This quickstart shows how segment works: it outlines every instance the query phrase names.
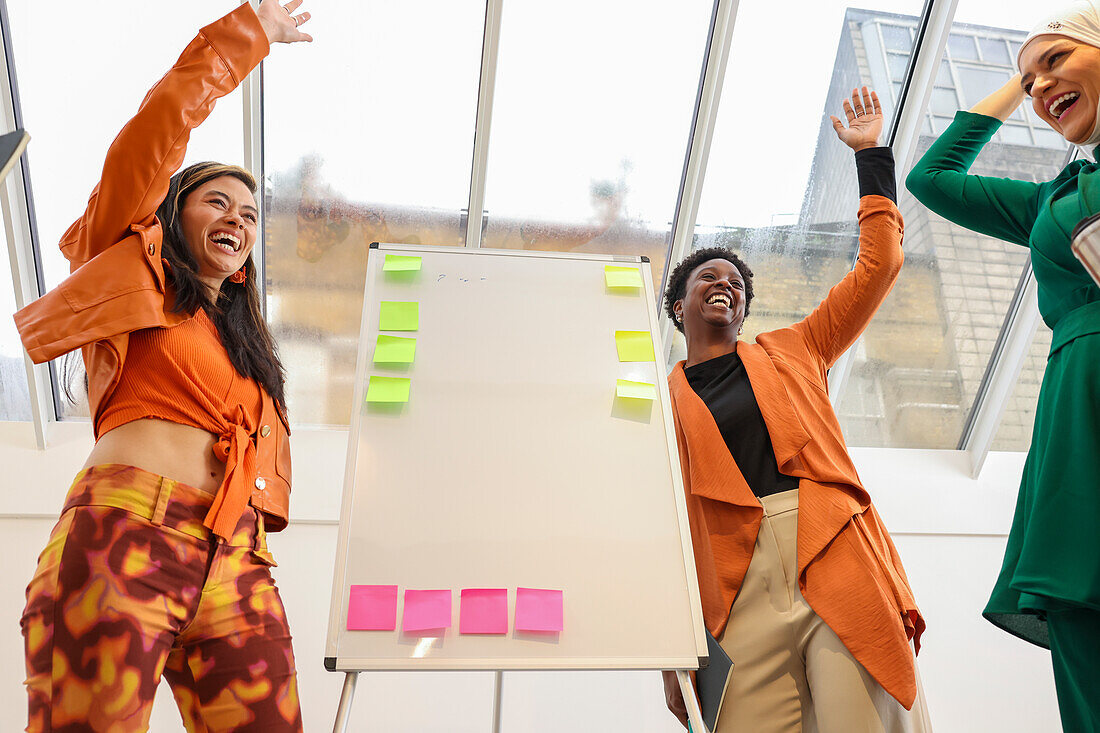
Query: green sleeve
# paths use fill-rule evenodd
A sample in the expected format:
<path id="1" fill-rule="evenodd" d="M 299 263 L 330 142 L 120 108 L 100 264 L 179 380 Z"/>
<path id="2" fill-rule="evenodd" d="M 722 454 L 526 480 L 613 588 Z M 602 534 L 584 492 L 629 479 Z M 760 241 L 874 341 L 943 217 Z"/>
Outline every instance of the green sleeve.
<path id="1" fill-rule="evenodd" d="M 960 110 L 950 126 L 933 144 L 907 176 L 906 186 L 916 199 L 934 212 L 955 223 L 972 230 L 1027 247 L 1031 230 L 1046 192 L 1046 185 L 1011 179 L 966 174 L 984 146 L 1002 124 L 995 118 Z"/>

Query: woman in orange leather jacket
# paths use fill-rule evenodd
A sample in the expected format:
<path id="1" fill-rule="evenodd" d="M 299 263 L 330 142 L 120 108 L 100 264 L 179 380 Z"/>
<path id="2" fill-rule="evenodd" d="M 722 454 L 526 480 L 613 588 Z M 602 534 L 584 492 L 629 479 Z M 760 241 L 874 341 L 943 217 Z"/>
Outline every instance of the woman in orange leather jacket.
<path id="1" fill-rule="evenodd" d="M 890 290 L 902 266 L 902 218 L 897 208 L 893 161 L 889 148 L 876 147 L 883 121 L 878 97 L 865 88 L 843 104 L 849 126 L 832 118 L 839 139 L 854 150 L 860 190 L 858 263 L 808 317 L 788 327 L 759 334 L 752 343 L 737 338 L 753 297 L 752 271 L 731 251 L 718 247 L 694 251 L 671 273 L 665 295 L 667 313 L 687 340 L 687 359 L 672 368 L 669 384 L 705 624 L 734 664 L 714 732 L 749 731 L 757 733 L 877 731 L 915 733 L 930 730 L 913 656 L 924 625 L 894 546 L 851 462 L 828 394 L 827 370 L 857 340 Z M 664 673 L 668 708 L 686 724 L 686 708 L 673 674 Z"/>
<path id="2" fill-rule="evenodd" d="M 30 584 L 22 621 L 28 673 L 29 731 L 145 731 L 161 675 L 169 680 L 187 730 L 301 731 L 294 659 L 283 605 L 271 575 L 265 532 L 286 526 L 290 484 L 290 462 L 281 363 L 262 315 L 251 254 L 259 232 L 252 174 L 236 166 L 200 162 L 180 172 L 190 132 L 261 62 L 273 44 L 313 40 L 298 28 L 311 14 L 297 11 L 302 1 L 263 0 L 255 10 L 247 3 L 203 29 L 149 94 L 109 148 L 102 177 L 83 214 L 62 237 L 61 248 L 73 272 L 62 284 L 15 315 L 30 358 L 40 363 L 80 347 L 84 358 L 96 444 L 71 489 Z"/>

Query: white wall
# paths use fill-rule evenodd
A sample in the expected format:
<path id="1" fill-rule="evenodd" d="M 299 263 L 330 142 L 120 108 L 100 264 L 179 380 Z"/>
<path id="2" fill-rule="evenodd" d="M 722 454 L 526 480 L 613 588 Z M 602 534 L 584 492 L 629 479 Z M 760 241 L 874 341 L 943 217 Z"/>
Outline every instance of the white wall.
<path id="1" fill-rule="evenodd" d="M 969 478 L 969 457 L 956 451 L 852 450 L 862 476 L 891 530 L 928 623 L 920 664 L 932 719 L 937 733 L 1032 733 L 1059 730 L 1049 654 L 993 628 L 979 614 L 1000 564 L 1023 460 L 1020 454 L 990 454 L 979 480 Z M 347 436 L 346 431 L 296 429 L 294 436 L 295 485 L 290 528 L 269 538 L 280 567 L 275 570 L 294 635 L 306 732 L 330 730 L 344 677 L 323 669 L 327 616 Z M 0 423 L 0 466 L 4 472 L 0 508 L 0 730 L 16 730 L 25 724 L 22 639 L 18 627 L 24 591 L 71 479 L 92 447 L 88 425 L 64 423 L 51 426 L 49 450 L 35 450 L 29 424 Z M 681 729 L 664 709 L 659 675 L 639 672 L 529 673 L 504 675 L 503 732 L 508 733 L 558 733 L 562 731 L 629 731 L 633 733 L 675 733 Z M 492 673 L 375 673 L 360 675 L 350 730 L 395 733 L 490 731 L 493 684 Z M 183 730 L 166 686 L 161 687 L 151 726 L 153 732 Z"/>

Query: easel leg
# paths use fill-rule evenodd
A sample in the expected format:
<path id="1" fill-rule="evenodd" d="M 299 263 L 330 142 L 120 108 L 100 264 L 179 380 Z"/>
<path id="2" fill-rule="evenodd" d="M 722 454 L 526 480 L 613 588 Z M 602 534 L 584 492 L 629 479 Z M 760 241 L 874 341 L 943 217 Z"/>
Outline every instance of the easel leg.
<path id="1" fill-rule="evenodd" d="M 689 720 L 693 733 L 710 733 L 702 719 L 702 715 L 688 671 L 678 670 L 676 674 L 685 703 L 687 708 Z"/>
<path id="2" fill-rule="evenodd" d="M 349 717 L 357 680 L 359 672 L 345 672 L 345 678 L 334 726 L 333 733 L 346 733 Z"/>
<path id="3" fill-rule="evenodd" d="M 494 700 L 493 725 L 492 729 L 493 733 L 500 733 L 501 727 L 501 710 L 502 702 L 501 698 L 502 686 L 502 671 L 496 671 L 494 683 Z"/>

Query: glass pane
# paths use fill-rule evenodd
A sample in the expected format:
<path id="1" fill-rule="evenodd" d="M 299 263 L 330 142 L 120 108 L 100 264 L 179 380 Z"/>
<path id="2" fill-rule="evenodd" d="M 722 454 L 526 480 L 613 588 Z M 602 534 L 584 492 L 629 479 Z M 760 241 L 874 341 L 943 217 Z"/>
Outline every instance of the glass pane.
<path id="1" fill-rule="evenodd" d="M 906 261 L 896 286 L 865 335 L 837 410 L 850 443 L 855 445 L 952 449 L 957 445 L 1026 260 L 1027 249 L 967 231 L 935 216 L 902 190 L 900 205 L 906 224 Z M 955 77 L 959 79 L 959 106 L 974 104 L 1011 74 L 1011 59 L 994 64 L 988 55 L 982 67 L 956 62 L 974 48 L 974 41 L 1003 42 L 1022 39 L 1035 19 L 1035 5 L 1018 0 L 993 6 L 971 0 L 960 0 L 957 17 L 980 25 L 955 24 L 950 40 Z M 971 172 L 1030 180 L 1048 180 L 1062 167 L 1068 145 L 1049 148 L 1032 145 L 1031 125 L 1021 113 L 1020 124 L 1007 125 L 982 152 Z M 951 120 L 936 106 L 932 124 L 938 135 Z M 917 142 L 917 156 L 923 155 L 935 138 L 923 132 Z M 1007 19 L 1019 26 L 997 27 Z"/>
<path id="2" fill-rule="evenodd" d="M 943 60 L 937 72 L 937 76 L 934 85 L 953 88 L 955 84 L 951 74 L 951 66 L 947 60 Z"/>
<path id="3" fill-rule="evenodd" d="M 993 140 L 1008 144 L 1027 146 L 1031 145 L 1032 139 L 1028 127 L 1019 125 L 1005 124 L 997 133 Z"/>
<path id="4" fill-rule="evenodd" d="M 31 185 L 46 288 L 51 288 L 69 274 L 68 265 L 56 247 L 62 233 L 83 211 L 89 194 L 101 175 L 105 152 L 119 130 L 137 110 L 145 94 L 170 67 L 200 28 L 238 6 L 233 0 L 198 0 L 184 4 L 167 4 L 135 0 L 117 0 L 106 12 L 103 6 L 83 3 L 65 4 L 63 23 L 58 21 L 58 8 L 54 3 L 28 2 L 8 3 L 14 58 L 25 126 L 33 138 L 29 151 Z M 210 118 L 192 136 L 185 164 L 211 159 L 240 164 L 243 160 L 243 123 L 242 98 L 239 90 L 220 101 Z M 86 408 L 61 398 L 62 418 L 88 414 Z M 125 33 L 125 42 L 119 42 L 120 18 L 125 20 L 126 28 L 145 30 Z M 83 395 L 83 374 L 74 375 L 74 392 Z M 60 359 L 55 370 L 64 371 Z M 73 365 L 80 372 L 79 357 Z"/>
<path id="5" fill-rule="evenodd" d="M 959 64 L 956 68 L 961 88 L 965 94 L 963 102 L 967 107 L 971 107 L 985 97 L 1005 84 L 1012 75 L 1005 69 L 992 69 Z"/>
<path id="6" fill-rule="evenodd" d="M 937 87 L 934 87 L 931 97 L 931 109 L 934 114 L 949 116 L 953 117 L 956 111 L 960 108 L 958 100 L 954 90 Z"/>
<path id="7" fill-rule="evenodd" d="M 909 0 L 876 3 L 878 10 L 857 10 L 840 1 L 809 3 L 784 21 L 790 44 L 799 49 L 797 63 L 767 63 L 767 87 L 783 90 L 780 106 L 787 100 L 797 100 L 798 108 L 811 113 L 757 115 L 758 106 L 744 86 L 760 72 L 761 61 L 774 55 L 774 6 L 761 0 L 742 0 L 733 39 L 723 95 L 695 231 L 695 247 L 726 245 L 737 251 L 754 271 L 755 299 L 745 326 L 745 337 L 792 323 L 807 314 L 850 268 L 855 256 L 858 189 L 852 151 L 837 139 L 827 115 L 842 115 L 841 103 L 855 86 L 876 84 L 885 101 L 891 55 L 879 44 L 880 31 L 888 49 L 902 50 L 901 61 L 911 52 L 910 31 L 916 28 L 922 2 Z M 886 130 L 896 110 L 886 105 Z"/>
<path id="8" fill-rule="evenodd" d="M 895 81 L 903 81 L 909 60 L 908 54 L 904 55 L 890 52 L 887 56 L 891 79 Z"/>
<path id="9" fill-rule="evenodd" d="M 1030 447 L 1036 407 L 1040 387 L 1045 370 L 1052 338 L 1052 331 L 1041 321 L 1038 329 L 1016 384 L 1004 410 L 998 431 L 991 446 L 991 450 L 1002 451 L 1027 451 Z"/>
<path id="10" fill-rule="evenodd" d="M 1041 147 L 1056 149 L 1060 151 L 1064 151 L 1066 146 L 1066 140 L 1060 134 L 1049 128 L 1044 126 L 1033 128 L 1033 133 L 1035 137 L 1037 145 Z"/>
<path id="11" fill-rule="evenodd" d="M 318 41 L 310 46 L 278 48 L 264 64 L 264 142 L 268 200 L 265 249 L 268 284 L 268 314 L 287 372 L 287 397 L 290 414 L 295 423 L 345 425 L 349 423 L 368 247 L 371 242 L 463 245 L 469 187 L 485 7 L 484 0 L 432 0 L 424 2 L 333 0 L 314 10 L 308 29 Z"/>
<path id="12" fill-rule="evenodd" d="M 528 0 L 513 0 L 504 9 L 491 143 L 487 168 L 485 206 L 488 213 L 483 247 L 629 254 L 649 256 L 657 288 L 661 282 L 712 9 L 712 0 L 649 4 L 645 13 L 627 13 L 617 0 L 569 0 L 552 4 Z"/>
<path id="13" fill-rule="evenodd" d="M 968 60 L 977 60 L 977 54 L 973 37 L 967 36 L 963 36 L 951 34 L 948 40 L 948 52 L 950 57 L 955 60 L 967 59 Z"/>
<path id="14" fill-rule="evenodd" d="M 884 43 L 887 49 L 893 51 L 901 51 L 908 55 L 912 47 L 912 40 L 910 27 L 906 25 L 896 25 L 888 23 L 882 23 L 880 26 Z"/>
<path id="15" fill-rule="evenodd" d="M 32 419 L 23 349 L 11 316 L 0 319 L 0 421 L 28 421 Z M 8 254 L 5 245 L 0 252 L 0 313 L 11 314 L 16 310 L 16 304 Z M 0 230 L 4 227 L 4 216 L 0 210 Z"/>
<path id="16" fill-rule="evenodd" d="M 1009 50 L 1005 41 L 1001 39 L 993 39 L 979 38 L 979 47 L 983 60 L 992 63 L 1007 65 L 1012 63 L 1013 61 L 1009 54 Z"/>

